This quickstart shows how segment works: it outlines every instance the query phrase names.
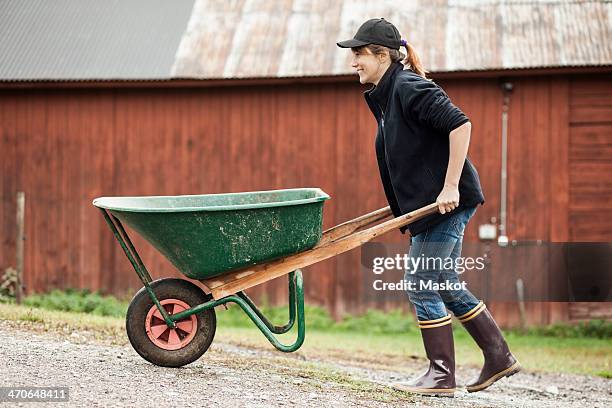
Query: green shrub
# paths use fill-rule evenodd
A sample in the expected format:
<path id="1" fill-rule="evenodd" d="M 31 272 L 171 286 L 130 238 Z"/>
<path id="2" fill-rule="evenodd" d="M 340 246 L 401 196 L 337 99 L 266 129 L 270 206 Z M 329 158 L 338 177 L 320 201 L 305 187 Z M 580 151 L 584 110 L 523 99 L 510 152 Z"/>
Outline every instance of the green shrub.
<path id="1" fill-rule="evenodd" d="M 325 308 L 317 306 L 311 306 L 305 305 L 305 316 L 307 328 L 312 330 L 329 331 L 361 332 L 365 333 L 388 334 L 405 333 L 416 330 L 416 326 L 412 317 L 404 314 L 399 309 L 387 313 L 376 310 L 368 310 L 365 314 L 358 316 L 348 315 L 336 322 Z M 219 324 L 236 327 L 252 327 L 253 324 L 243 311 L 236 305 L 228 305 L 228 311 L 222 310 L 218 314 Z M 288 306 L 273 307 L 261 305 L 260 310 L 274 325 L 286 324 L 288 320 Z"/>
<path id="2" fill-rule="evenodd" d="M 59 290 L 54 290 L 48 293 L 31 295 L 24 299 L 23 304 L 27 306 L 42 308 L 49 310 L 56 310 L 72 312 L 88 313 L 96 315 L 105 316 L 124 317 L 127 309 L 127 303 L 121 301 L 112 296 L 104 296 L 97 292 L 91 292 L 88 290 L 68 289 L 63 291 Z"/>
<path id="3" fill-rule="evenodd" d="M 238 305 L 232 304 L 228 304 L 228 310 L 224 310 L 223 306 L 216 308 L 217 312 L 217 316 L 220 325 L 236 327 L 253 327 L 254 324 Z M 323 330 L 331 328 L 335 323 L 325 308 L 305 305 L 305 312 L 307 325 L 308 329 L 318 329 Z M 287 323 L 289 319 L 289 315 L 288 306 L 273 307 L 264 305 L 259 308 L 265 317 L 274 325 L 283 325 Z"/>
<path id="4" fill-rule="evenodd" d="M 398 334 L 412 332 L 416 330 L 416 325 L 412 316 L 407 315 L 400 310 L 395 310 L 388 312 L 384 312 L 379 310 L 369 309 L 365 314 L 356 316 L 345 316 L 341 321 L 336 324 L 336 328 L 340 330 L 359 332 L 367 332 L 379 334 Z"/>
<path id="5" fill-rule="evenodd" d="M 609 371 L 605 370 L 603 371 L 597 372 L 597 375 L 604 378 L 608 379 L 612 379 L 612 371 Z"/>
<path id="6" fill-rule="evenodd" d="M 528 334 L 548 337 L 567 338 L 593 338 L 608 339 L 612 338 L 612 322 L 603 320 L 592 320 L 588 321 L 584 321 L 576 324 L 559 323 L 551 325 L 533 327 L 526 330 L 526 334 Z M 525 334 L 525 331 L 518 330 L 518 333 Z"/>

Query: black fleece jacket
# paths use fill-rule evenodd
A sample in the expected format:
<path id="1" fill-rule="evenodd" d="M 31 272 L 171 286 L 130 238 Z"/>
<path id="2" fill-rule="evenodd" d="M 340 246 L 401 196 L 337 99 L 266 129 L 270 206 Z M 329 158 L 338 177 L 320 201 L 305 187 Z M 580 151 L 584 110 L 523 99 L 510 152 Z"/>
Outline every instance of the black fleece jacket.
<path id="1" fill-rule="evenodd" d="M 364 96 L 368 105 L 378 122 L 378 129 L 375 143 L 377 159 L 385 194 L 393 213 L 396 217 L 435 202 L 443 188 L 449 159 L 449 135 L 451 131 L 469 121 L 468 117 L 452 103 L 449 97 L 437 84 L 422 77 L 399 63 L 392 63 L 376 86 L 365 92 Z M 408 225 L 408 229 L 413 236 L 446 219 L 454 212 L 481 204 L 485 202 L 477 170 L 467 157 L 459 180 L 459 207 L 450 213 L 442 214 L 436 213 Z M 400 230 L 405 233 L 406 227 Z"/>

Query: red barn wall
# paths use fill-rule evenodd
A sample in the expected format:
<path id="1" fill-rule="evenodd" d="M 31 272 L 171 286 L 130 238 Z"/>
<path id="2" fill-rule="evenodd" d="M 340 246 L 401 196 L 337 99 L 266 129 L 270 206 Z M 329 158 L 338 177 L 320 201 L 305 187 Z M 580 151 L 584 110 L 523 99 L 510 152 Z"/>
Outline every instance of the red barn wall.
<path id="1" fill-rule="evenodd" d="M 373 149 L 375 123 L 362 98 L 360 85 L 350 83 L 312 83 L 305 84 L 176 88 L 0 89 L 0 195 L 0 269 L 15 265 L 15 193 L 26 192 L 26 235 L 25 282 L 28 293 L 71 287 L 98 289 L 120 295 L 132 294 L 141 285 L 91 200 L 100 195 L 163 195 L 209 193 L 316 186 L 332 195 L 325 208 L 325 228 L 386 205 L 379 181 Z M 557 241 L 575 240 L 612 241 L 612 186 L 610 182 L 612 134 L 611 79 L 601 75 L 552 75 L 548 76 L 505 78 L 515 84 L 509 109 L 508 164 L 508 234 L 511 239 Z M 502 91 L 498 78 L 439 80 L 454 102 L 466 112 L 474 125 L 469 155 L 478 168 L 487 201 L 466 230 L 466 241 L 477 241 L 477 225 L 499 216 Z M 311 267 L 304 272 L 307 302 L 324 305 L 338 315 L 370 308 L 408 307 L 406 299 L 367 300 L 359 266 L 359 249 Z M 532 302 L 527 305 L 530 324 L 609 314 L 609 304 L 577 305 Z M 168 262 L 137 237 L 134 241 L 153 277 L 179 276 Z M 275 303 L 285 302 L 286 282 L 280 278 L 250 291 Z M 503 324 L 517 324 L 516 303 L 494 303 L 490 305 Z M 408 238 L 394 231 L 384 240 L 399 242 Z"/>

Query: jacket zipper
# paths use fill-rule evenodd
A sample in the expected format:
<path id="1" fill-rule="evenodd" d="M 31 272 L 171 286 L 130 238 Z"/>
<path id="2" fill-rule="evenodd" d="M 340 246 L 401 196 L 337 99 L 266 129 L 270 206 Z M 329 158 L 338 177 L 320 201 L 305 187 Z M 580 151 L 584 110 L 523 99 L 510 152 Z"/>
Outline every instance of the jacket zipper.
<path id="1" fill-rule="evenodd" d="M 385 119 L 384 112 L 380 106 L 379 104 L 378 106 L 379 110 L 381 113 L 381 133 L 383 141 L 383 146 L 385 154 L 385 161 L 387 165 L 388 170 L 390 173 L 390 165 L 388 159 L 388 154 L 386 146 L 386 140 L 384 132 L 384 127 Z"/>
<path id="2" fill-rule="evenodd" d="M 387 151 L 385 134 L 384 131 L 384 118 L 385 120 L 384 112 L 378 103 L 377 105 L 381 114 L 381 133 L 383 141 L 383 147 L 385 155 L 385 161 L 387 166 L 387 170 L 389 174 L 389 181 L 391 185 L 395 201 L 399 207 L 399 203 L 391 175 L 391 170 L 388 157 L 389 156 Z M 400 210 L 401 212 L 401 207 Z"/>

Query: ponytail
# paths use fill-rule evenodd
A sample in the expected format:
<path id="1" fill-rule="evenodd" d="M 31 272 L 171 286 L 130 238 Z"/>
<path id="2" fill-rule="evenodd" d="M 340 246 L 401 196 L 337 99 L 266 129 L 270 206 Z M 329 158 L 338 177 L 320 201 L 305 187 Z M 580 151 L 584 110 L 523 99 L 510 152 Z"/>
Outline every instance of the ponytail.
<path id="1" fill-rule="evenodd" d="M 405 47 L 407 55 L 402 62 L 405 66 L 411 69 L 416 73 L 422 77 L 427 79 L 426 75 L 428 72 L 423 67 L 420 60 L 413 47 L 408 43 L 404 40 L 401 40 L 401 45 Z"/>
<path id="2" fill-rule="evenodd" d="M 401 46 L 405 47 L 406 51 L 406 56 L 397 49 L 389 48 L 381 45 L 371 44 L 361 47 L 357 47 L 354 49 L 366 48 L 374 54 L 382 55 L 388 52 L 391 62 L 401 62 L 405 67 L 409 68 L 419 75 L 426 79 L 428 79 L 425 74 L 430 73 L 424 69 L 417 54 L 416 53 L 413 47 L 404 40 L 401 40 Z"/>

